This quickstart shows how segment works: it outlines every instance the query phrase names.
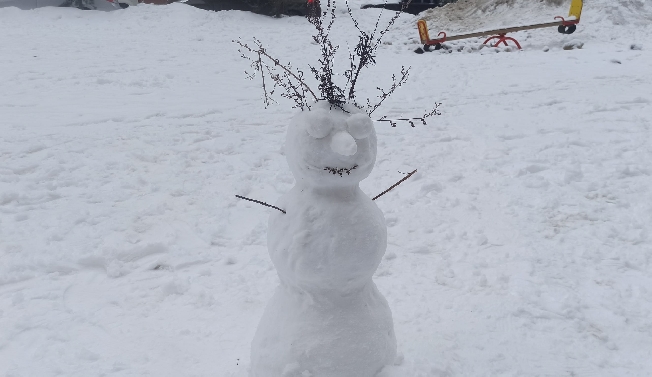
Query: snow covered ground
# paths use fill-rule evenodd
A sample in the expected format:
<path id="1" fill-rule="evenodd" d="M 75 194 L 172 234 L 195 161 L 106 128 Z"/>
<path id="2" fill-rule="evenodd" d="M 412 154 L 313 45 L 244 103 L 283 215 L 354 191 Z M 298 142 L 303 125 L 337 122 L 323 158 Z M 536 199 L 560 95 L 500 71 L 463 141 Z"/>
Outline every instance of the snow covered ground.
<path id="1" fill-rule="evenodd" d="M 26 10 L 35 9 L 41 7 L 57 7 L 66 2 L 63 0 L 0 0 L 0 8 L 7 7 L 15 7 Z M 95 0 L 94 3 L 95 9 L 105 11 L 115 10 L 116 8 L 112 3 L 106 0 Z"/>
<path id="2" fill-rule="evenodd" d="M 235 199 L 236 193 L 272 203 L 293 185 L 283 152 L 284 132 L 293 111 L 285 100 L 265 111 L 259 82 L 245 79 L 246 64 L 230 40 L 260 38 L 275 55 L 304 69 L 316 60 L 316 47 L 310 43 L 311 26 L 301 17 L 273 19 L 241 12 L 207 12 L 183 4 L 140 6 L 113 12 L 93 12 L 51 7 L 29 11 L 0 8 L 0 289 L 0 377 L 86 376 L 247 376 L 249 346 L 261 314 L 278 280 L 266 250 L 267 208 Z M 379 64 L 362 78 L 369 97 L 404 65 L 412 67 L 411 79 L 377 114 L 393 117 L 419 115 L 441 101 L 443 114 L 422 126 L 376 124 L 379 148 L 376 168 L 361 187 L 371 196 L 379 193 L 415 168 L 420 172 L 377 202 L 387 218 L 389 247 L 374 280 L 392 307 L 402 364 L 387 372 L 393 376 L 652 376 L 652 140 L 652 5 L 642 1 L 586 0 L 582 23 L 574 35 L 562 35 L 551 29 L 515 33 L 525 50 L 478 48 L 481 39 L 453 42 L 451 51 L 417 55 L 418 39 L 413 15 L 403 16 L 378 53 Z M 551 6 L 521 0 L 486 9 L 477 0 L 470 11 L 453 4 L 427 14 L 431 31 L 466 32 L 530 22 L 546 22 L 567 12 L 567 5 Z M 334 37 L 344 46 L 357 38 L 342 8 Z M 354 10 L 366 28 L 372 28 L 379 10 Z M 563 45 L 584 43 L 582 49 L 563 50 Z"/>

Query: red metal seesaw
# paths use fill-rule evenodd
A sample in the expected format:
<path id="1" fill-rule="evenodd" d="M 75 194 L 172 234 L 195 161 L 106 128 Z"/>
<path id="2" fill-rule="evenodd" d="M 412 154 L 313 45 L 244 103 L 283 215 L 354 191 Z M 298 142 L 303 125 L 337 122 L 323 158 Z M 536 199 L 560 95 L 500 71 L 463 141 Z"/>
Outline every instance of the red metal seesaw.
<path id="1" fill-rule="evenodd" d="M 552 27 L 558 27 L 558 32 L 564 34 L 572 34 L 576 29 L 576 25 L 579 24 L 583 4 L 582 0 L 572 0 L 569 16 L 575 18 L 567 20 L 560 16 L 553 18 L 560 21 L 530 25 L 513 27 L 466 34 L 448 37 L 445 32 L 440 32 L 437 37 L 444 35 L 438 39 L 430 39 L 428 31 L 426 20 L 419 20 L 417 24 L 421 41 L 424 45 L 423 49 L 419 48 L 414 52 L 421 53 L 431 50 L 433 45 L 435 50 L 441 49 L 443 42 L 485 36 L 491 36 L 482 43 L 486 44 L 495 39 L 499 40 L 492 47 L 497 47 L 502 43 L 508 47 L 508 41 L 512 42 L 517 46 L 519 50 L 523 48 L 515 38 L 505 36 L 507 33 L 528 30 Z"/>

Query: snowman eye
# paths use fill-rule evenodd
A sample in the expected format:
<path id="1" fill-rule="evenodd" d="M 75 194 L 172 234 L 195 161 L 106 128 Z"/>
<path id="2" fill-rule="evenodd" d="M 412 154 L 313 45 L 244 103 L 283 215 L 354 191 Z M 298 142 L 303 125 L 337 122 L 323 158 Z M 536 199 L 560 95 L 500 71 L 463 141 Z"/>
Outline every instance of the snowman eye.
<path id="1" fill-rule="evenodd" d="M 323 112 L 318 110 L 316 110 L 314 115 L 309 118 L 306 127 L 308 134 L 314 138 L 319 139 L 323 138 L 329 135 L 333 129 L 333 125 L 332 121 L 329 117 L 327 112 Z"/>
<path id="2" fill-rule="evenodd" d="M 372 133 L 373 127 L 373 121 L 365 114 L 361 113 L 359 114 L 355 114 L 348 118 L 346 122 L 348 126 L 348 133 L 356 139 L 363 139 L 368 137 Z"/>

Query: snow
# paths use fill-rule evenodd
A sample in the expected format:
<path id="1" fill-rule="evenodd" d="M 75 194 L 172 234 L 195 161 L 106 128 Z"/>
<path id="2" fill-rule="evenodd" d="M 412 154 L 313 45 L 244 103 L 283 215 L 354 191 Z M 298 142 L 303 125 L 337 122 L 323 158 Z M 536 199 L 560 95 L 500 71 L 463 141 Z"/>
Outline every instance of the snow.
<path id="1" fill-rule="evenodd" d="M 311 122 L 309 122 L 305 125 L 307 133 L 314 138 L 318 139 L 323 138 L 329 135 L 334 127 L 332 120 L 329 115 L 329 113 L 326 109 L 314 108 L 311 119 L 313 118 Z"/>
<path id="2" fill-rule="evenodd" d="M 355 155 L 357 151 L 357 147 L 355 139 L 346 131 L 339 131 L 333 135 L 331 143 L 332 150 L 340 155 L 345 156 L 351 156 Z"/>
<path id="3" fill-rule="evenodd" d="M 0 8 L 5 7 L 16 7 L 20 9 L 25 9 L 25 10 L 38 8 L 41 7 L 58 7 L 66 1 L 64 0 L 0 0 Z M 111 1 L 107 0 L 94 0 L 94 6 L 96 10 L 107 11 L 115 10 L 116 6 L 113 5 Z M 127 3 L 132 3 L 138 0 L 132 0 L 129 2 L 129 0 L 125 0 L 126 4 Z"/>
<path id="4" fill-rule="evenodd" d="M 246 376 L 254 330 L 279 281 L 267 252 L 267 217 L 276 210 L 236 199 L 235 194 L 273 203 L 295 184 L 282 148 L 286 129 L 294 111 L 285 99 L 265 111 L 259 82 L 246 80 L 247 65 L 230 40 L 260 38 L 272 54 L 308 72 L 308 64 L 316 64 L 317 46 L 310 44 L 310 25 L 298 17 L 274 19 L 242 12 L 207 12 L 182 4 L 139 6 L 122 11 L 98 12 L 59 8 L 0 8 L 0 285 L 0 376 Z M 402 65 L 412 66 L 410 80 L 373 115 L 393 118 L 419 116 L 441 101 L 442 116 L 429 119 L 428 126 L 377 122 L 378 154 L 375 168 L 360 188 L 373 197 L 416 168 L 419 172 L 377 201 L 388 227 L 388 249 L 373 279 L 392 309 L 399 351 L 405 360 L 383 374 L 394 376 L 647 376 L 652 374 L 652 244 L 649 236 L 652 217 L 650 124 L 652 117 L 651 7 L 650 2 L 587 0 L 578 30 L 572 35 L 558 34 L 554 28 L 515 33 L 524 50 L 485 48 L 476 52 L 480 40 L 454 41 L 449 51 L 418 55 L 411 52 L 419 46 L 415 16 L 402 16 L 377 53 L 378 65 L 362 75 L 359 93 L 374 97 L 376 86 L 387 88 Z M 462 10 L 453 4 L 427 16 L 431 37 L 440 30 L 453 33 L 548 21 L 568 8 L 520 0 L 493 7 Z M 355 44 L 356 35 L 342 8 L 335 39 Z M 373 28 L 379 10 L 355 10 L 364 28 Z M 563 50 L 570 43 L 584 43 L 581 49 Z"/>
<path id="5" fill-rule="evenodd" d="M 373 125 L 373 121 L 369 117 L 364 114 L 355 114 L 346 119 L 348 133 L 355 139 L 364 139 L 368 137 L 374 130 Z"/>

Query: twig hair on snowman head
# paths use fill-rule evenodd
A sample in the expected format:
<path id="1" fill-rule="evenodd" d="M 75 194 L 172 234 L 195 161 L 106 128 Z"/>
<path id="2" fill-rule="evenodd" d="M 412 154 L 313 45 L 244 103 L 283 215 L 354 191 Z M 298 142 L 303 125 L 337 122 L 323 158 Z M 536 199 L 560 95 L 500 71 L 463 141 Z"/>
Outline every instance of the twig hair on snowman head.
<path id="1" fill-rule="evenodd" d="M 309 9 L 306 19 L 315 27 L 315 34 L 311 37 L 320 50 L 320 57 L 315 65 L 309 65 L 309 69 L 318 83 L 318 91 L 314 90 L 307 84 L 305 74 L 301 69 L 294 68 L 291 63 L 284 63 L 270 54 L 259 39 L 254 39 L 254 45 L 250 46 L 240 40 L 233 40 L 240 46 L 239 51 L 242 57 L 250 61 L 253 72 L 244 71 L 249 79 L 254 79 L 257 74 L 261 76 L 265 107 L 275 102 L 276 90 L 281 89 L 280 96 L 295 101 L 293 107 L 308 111 L 314 101 L 325 101 L 341 109 L 346 102 L 366 111 L 370 116 L 380 107 L 383 102 L 408 80 L 410 67 L 401 66 L 400 74 L 392 76 L 392 85 L 386 89 L 376 87 L 380 93 L 374 101 L 367 97 L 364 105 L 359 104 L 357 88 L 362 70 L 376 64 L 376 53 L 383 39 L 412 0 L 404 2 L 401 9 L 394 14 L 385 26 L 381 27 L 381 13 L 377 19 L 373 31 L 369 32 L 363 30 L 354 16 L 347 0 L 346 3 L 347 11 L 358 33 L 358 41 L 354 48 L 349 51 L 349 68 L 344 72 L 345 82 L 339 83 L 335 81 L 334 60 L 340 45 L 333 43 L 330 36 L 336 17 L 334 0 L 328 0 L 322 12 L 318 0 L 308 0 L 307 5 Z M 434 115 L 440 115 L 439 111 L 432 111 L 416 118 L 425 123 L 425 118 Z"/>

